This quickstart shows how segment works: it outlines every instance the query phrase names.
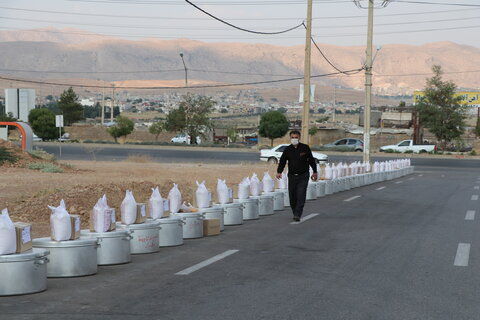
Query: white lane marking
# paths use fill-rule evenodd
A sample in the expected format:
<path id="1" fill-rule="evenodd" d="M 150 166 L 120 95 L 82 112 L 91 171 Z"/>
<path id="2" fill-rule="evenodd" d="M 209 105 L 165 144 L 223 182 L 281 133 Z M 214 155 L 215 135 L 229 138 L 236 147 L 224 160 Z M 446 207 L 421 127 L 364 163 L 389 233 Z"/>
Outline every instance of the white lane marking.
<path id="1" fill-rule="evenodd" d="M 395 182 L 395 184 L 400 184 L 404 182 L 402 181 L 399 181 Z"/>
<path id="2" fill-rule="evenodd" d="M 457 250 L 457 251 L 454 262 L 454 266 L 461 266 L 465 267 L 468 266 L 470 250 L 470 246 L 472 246 L 468 243 L 459 243 Z"/>
<path id="3" fill-rule="evenodd" d="M 422 174 L 417 175 L 420 177 L 421 177 L 424 175 Z"/>
<path id="4" fill-rule="evenodd" d="M 471 200 L 473 201 L 477 201 L 479 199 L 479 195 L 472 195 Z"/>
<path id="5" fill-rule="evenodd" d="M 468 210 L 465 217 L 465 220 L 470 220 L 470 221 L 475 219 L 475 215 L 476 211 L 474 210 Z"/>
<path id="6" fill-rule="evenodd" d="M 377 190 L 379 191 L 382 190 L 386 188 L 387 187 L 383 186 L 376 189 Z"/>
<path id="7" fill-rule="evenodd" d="M 356 199 L 362 197 L 359 195 L 355 196 L 354 196 L 350 198 L 343 200 L 345 202 L 349 202 Z"/>
<path id="8" fill-rule="evenodd" d="M 412 178 L 408 178 L 408 180 L 415 180 L 415 178 L 411 177 Z"/>
<path id="9" fill-rule="evenodd" d="M 302 218 L 301 219 L 300 221 L 296 221 L 289 223 L 294 225 L 302 223 L 306 221 L 319 215 L 320 214 L 315 213 L 311 213 L 313 214 L 310 214 Z"/>
<path id="10" fill-rule="evenodd" d="M 240 250 L 227 250 L 225 252 L 208 259 L 193 266 L 183 270 L 175 274 L 176 275 L 188 275 L 196 271 L 216 262 L 225 258 L 239 251 Z"/>
<path id="11" fill-rule="evenodd" d="M 442 174 L 441 177 L 444 178 L 445 176 L 446 175 Z"/>
<path id="12" fill-rule="evenodd" d="M 480 186 L 474 186 L 474 190 L 479 190 L 480 188 Z"/>

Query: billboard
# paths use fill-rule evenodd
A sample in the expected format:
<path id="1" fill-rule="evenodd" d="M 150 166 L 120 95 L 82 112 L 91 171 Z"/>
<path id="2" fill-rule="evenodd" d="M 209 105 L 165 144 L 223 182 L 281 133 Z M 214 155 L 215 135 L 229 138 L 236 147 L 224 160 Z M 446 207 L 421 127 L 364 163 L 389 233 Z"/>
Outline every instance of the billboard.
<path id="1" fill-rule="evenodd" d="M 30 111 L 35 108 L 35 89 L 5 89 L 5 103 L 6 107 L 5 110 L 6 114 L 12 113 L 13 117 L 19 120 L 19 121 L 28 122 L 28 116 Z"/>
<path id="2" fill-rule="evenodd" d="M 471 91 L 461 91 L 463 92 L 458 92 L 454 95 L 456 96 L 460 96 L 462 98 L 461 102 L 466 105 L 470 107 L 480 107 L 480 92 L 478 91 L 475 92 Z M 425 95 L 423 91 L 414 91 L 413 98 L 413 100 L 415 104 L 419 102 L 420 98 L 424 96 Z"/>

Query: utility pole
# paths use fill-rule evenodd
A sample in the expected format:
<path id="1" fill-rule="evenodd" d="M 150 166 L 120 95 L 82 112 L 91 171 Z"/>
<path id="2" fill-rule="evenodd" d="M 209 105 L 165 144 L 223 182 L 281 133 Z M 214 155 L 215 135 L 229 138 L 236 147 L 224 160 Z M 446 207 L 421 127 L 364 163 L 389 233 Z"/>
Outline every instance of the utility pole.
<path id="1" fill-rule="evenodd" d="M 307 13 L 306 39 L 305 48 L 304 83 L 304 99 L 302 123 L 302 141 L 307 144 L 309 143 L 309 123 L 310 101 L 310 94 L 311 72 L 311 41 L 312 19 L 312 12 L 313 2 L 312 0 L 308 0 Z"/>
<path id="2" fill-rule="evenodd" d="M 333 104 L 333 121 L 335 124 L 336 120 L 336 87 L 334 87 Z"/>
<path id="3" fill-rule="evenodd" d="M 367 46 L 366 53 L 365 76 L 365 98 L 364 121 L 364 154 L 363 159 L 366 163 L 370 161 L 370 129 L 371 111 L 372 89 L 372 85 L 373 51 L 373 24 L 374 4 L 374 0 L 368 0 L 368 23 Z"/>
<path id="4" fill-rule="evenodd" d="M 103 87 L 102 90 L 102 96 L 101 113 L 101 122 L 102 126 L 104 125 L 105 117 L 105 87 Z"/>
<path id="5" fill-rule="evenodd" d="M 115 86 L 114 84 L 112 90 L 111 111 L 111 117 L 110 122 L 113 123 L 114 117 L 114 112 L 115 96 Z"/>

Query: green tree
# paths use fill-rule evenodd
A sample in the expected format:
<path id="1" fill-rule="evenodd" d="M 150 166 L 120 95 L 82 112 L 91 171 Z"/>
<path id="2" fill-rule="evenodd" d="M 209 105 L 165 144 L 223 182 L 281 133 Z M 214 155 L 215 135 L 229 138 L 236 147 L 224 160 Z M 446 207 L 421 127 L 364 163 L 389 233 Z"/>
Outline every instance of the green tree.
<path id="1" fill-rule="evenodd" d="M 318 123 L 328 122 L 327 121 L 331 118 L 328 116 L 323 116 L 319 117 L 316 121 Z"/>
<path id="2" fill-rule="evenodd" d="M 173 131 L 177 132 L 184 131 L 191 137 L 191 142 L 192 144 L 196 142 L 196 137 L 199 136 L 205 138 L 205 131 L 212 128 L 213 124 L 209 116 L 211 113 L 216 102 L 209 97 L 189 94 L 183 96 L 183 101 L 181 101 L 178 109 L 173 111 L 168 114 L 166 122 L 166 127 L 167 131 Z"/>
<path id="3" fill-rule="evenodd" d="M 71 87 L 62 93 L 58 102 L 58 106 L 63 114 L 64 118 L 64 122 L 66 126 L 70 125 L 80 120 L 84 119 L 83 112 L 83 107 L 78 101 L 78 96 Z"/>
<path id="4" fill-rule="evenodd" d="M 116 119 L 116 125 L 113 126 L 107 129 L 107 132 L 114 138 L 115 142 L 119 141 L 117 139 L 121 137 L 125 137 L 134 131 L 134 122 L 128 118 L 123 116 L 118 116 Z"/>
<path id="5" fill-rule="evenodd" d="M 5 122 L 16 122 L 17 120 L 18 119 L 14 118 L 12 113 L 10 112 L 7 114 L 0 114 L 0 121 Z"/>
<path id="6" fill-rule="evenodd" d="M 461 97 L 454 96 L 457 88 L 455 83 L 451 81 L 443 81 L 442 76 L 443 72 L 441 66 L 435 65 L 431 68 L 434 74 L 432 78 L 428 78 L 426 82 L 426 86 L 424 90 L 425 94 L 416 106 L 416 108 L 419 113 L 421 124 L 432 132 L 441 143 L 444 150 L 450 141 L 460 139 L 465 130 L 466 106 L 461 103 Z"/>
<path id="7" fill-rule="evenodd" d="M 43 139 L 48 140 L 55 139 L 59 137 L 59 129 L 55 125 L 55 114 L 50 110 L 46 108 L 42 108 L 36 109 L 31 110 L 28 117 L 28 121 L 34 132 L 37 136 Z"/>
<path id="8" fill-rule="evenodd" d="M 259 132 L 260 136 L 269 138 L 271 141 L 271 146 L 273 146 L 273 140 L 277 138 L 283 137 L 289 130 L 289 123 L 285 115 L 277 111 L 272 111 L 262 114 L 260 121 Z"/>
<path id="9" fill-rule="evenodd" d="M 223 107 L 220 111 L 220 113 L 224 113 L 222 114 L 228 113 L 228 109 L 224 108 Z"/>
<path id="10" fill-rule="evenodd" d="M 164 127 L 163 123 L 159 122 L 157 122 L 153 124 L 149 127 L 149 133 L 155 135 L 155 141 L 158 141 L 158 136 L 163 132 L 164 128 Z"/>
<path id="11" fill-rule="evenodd" d="M 308 133 L 309 131 L 309 135 L 314 136 L 318 131 L 319 130 L 315 127 L 310 127 Z"/>
<path id="12" fill-rule="evenodd" d="M 237 126 L 232 126 L 227 129 L 227 135 L 229 139 L 232 143 L 235 143 L 237 140 Z"/>
<path id="13" fill-rule="evenodd" d="M 475 134 L 478 138 L 480 135 L 480 118 L 477 118 L 477 121 L 475 129 Z"/>
<path id="14" fill-rule="evenodd" d="M 165 129 L 170 132 L 180 132 L 184 131 L 186 126 L 185 121 L 185 111 L 183 108 L 179 108 L 171 111 L 168 113 L 165 124 Z"/>
<path id="15" fill-rule="evenodd" d="M 277 111 L 283 114 L 284 114 L 288 111 L 287 110 L 285 107 L 281 107 L 277 109 Z"/>
<path id="16" fill-rule="evenodd" d="M 99 102 L 98 102 L 93 106 L 84 106 L 84 112 L 85 118 L 95 118 L 101 116 L 101 106 Z"/>

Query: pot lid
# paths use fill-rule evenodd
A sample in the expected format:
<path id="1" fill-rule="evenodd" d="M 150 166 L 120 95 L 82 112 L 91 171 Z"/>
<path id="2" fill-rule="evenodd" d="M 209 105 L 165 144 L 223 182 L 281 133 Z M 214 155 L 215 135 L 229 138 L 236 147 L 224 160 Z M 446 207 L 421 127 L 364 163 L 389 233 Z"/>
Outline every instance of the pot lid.
<path id="1" fill-rule="evenodd" d="M 120 223 L 122 222 L 117 222 L 117 226 L 123 228 L 127 230 L 139 230 L 150 229 L 159 228 L 160 224 L 157 220 L 148 220 L 144 223 L 140 224 L 133 224 L 127 225 Z"/>
<path id="2" fill-rule="evenodd" d="M 218 213 L 224 211 L 224 209 L 223 209 L 225 205 L 223 204 L 214 204 L 212 207 L 199 209 L 200 212 L 203 213 Z"/>
<path id="3" fill-rule="evenodd" d="M 106 232 L 101 233 L 93 232 L 87 229 L 83 230 L 81 230 L 81 236 L 86 237 L 105 238 L 110 238 L 123 237 L 128 235 L 128 230 L 122 229 L 118 229 Z"/>
<path id="4" fill-rule="evenodd" d="M 0 263 L 9 262 L 17 262 L 28 261 L 47 256 L 50 252 L 47 250 L 38 248 L 34 248 L 22 253 L 17 254 L 1 255 L 0 256 Z"/>
<path id="5" fill-rule="evenodd" d="M 257 198 L 253 198 L 241 199 L 234 199 L 234 202 L 237 203 L 255 202 L 258 202 L 258 196 Z"/>
<path id="6" fill-rule="evenodd" d="M 87 237 L 74 240 L 58 241 L 53 240 L 49 237 L 44 237 L 46 238 L 41 238 L 33 239 L 33 247 L 48 248 L 63 248 L 76 247 L 95 246 L 97 242 L 97 238 L 89 238 Z"/>
<path id="7" fill-rule="evenodd" d="M 166 224 L 176 224 L 181 223 L 181 217 L 175 216 L 170 216 L 172 217 L 167 217 L 154 220 L 159 223 L 161 224 L 159 225 Z"/>
<path id="8" fill-rule="evenodd" d="M 229 203 L 225 204 L 216 204 L 215 206 L 218 208 L 233 208 L 231 207 L 236 208 L 240 207 L 243 205 L 240 203 Z"/>
<path id="9" fill-rule="evenodd" d="M 202 216 L 203 214 L 200 212 L 193 212 L 189 213 L 176 213 L 175 215 L 181 218 L 197 218 Z"/>
<path id="10" fill-rule="evenodd" d="M 259 196 L 250 196 L 250 198 L 255 199 L 273 199 L 273 195 L 269 195 L 263 194 Z"/>

